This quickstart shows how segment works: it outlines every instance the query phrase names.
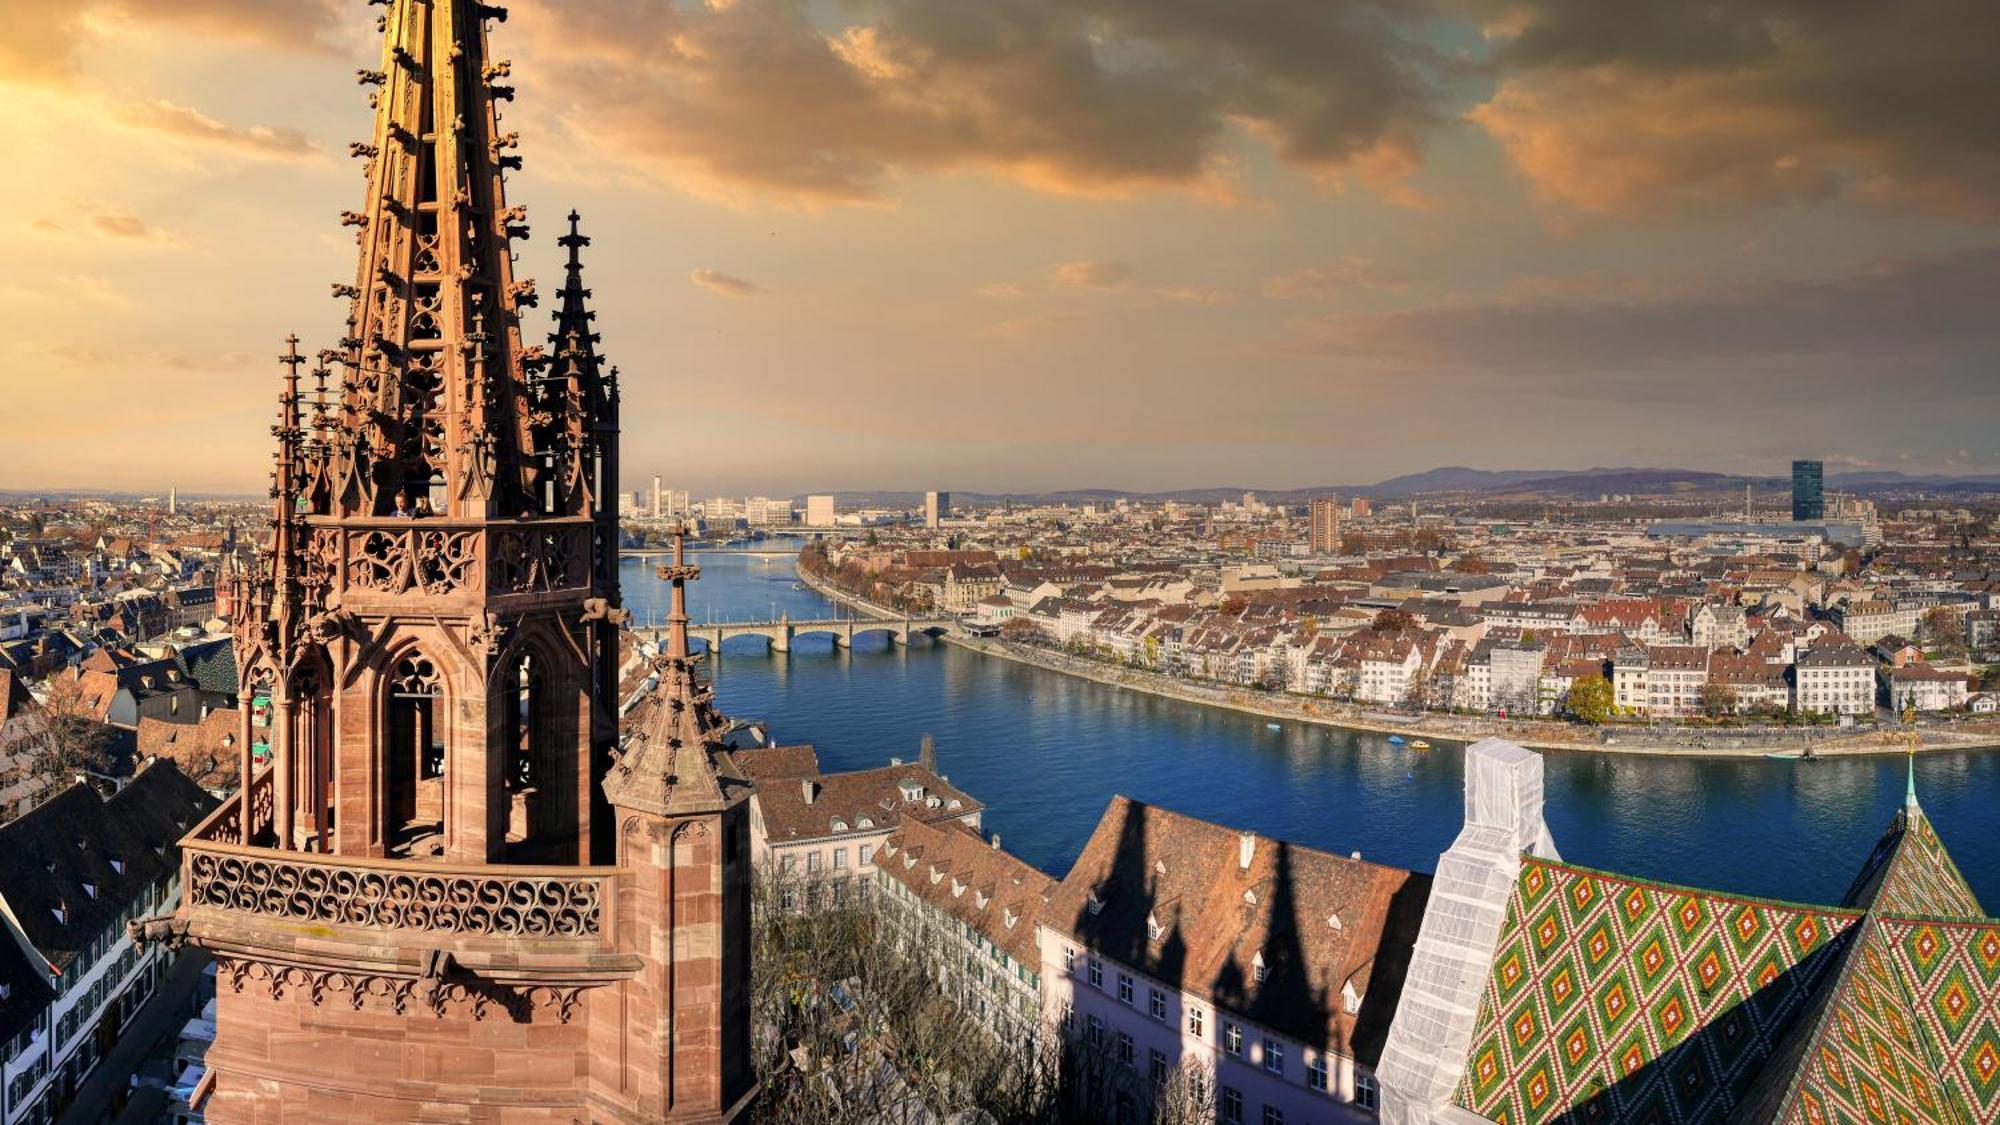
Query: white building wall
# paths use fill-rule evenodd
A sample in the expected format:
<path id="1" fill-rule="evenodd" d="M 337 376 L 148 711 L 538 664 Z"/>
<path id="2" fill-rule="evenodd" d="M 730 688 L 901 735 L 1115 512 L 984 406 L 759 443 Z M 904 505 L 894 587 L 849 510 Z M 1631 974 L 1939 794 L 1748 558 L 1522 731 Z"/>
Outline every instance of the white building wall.
<path id="1" fill-rule="evenodd" d="M 1152 1053 L 1158 1051 L 1171 1067 L 1198 1065 L 1212 1072 L 1219 1122 L 1223 1088 L 1235 1089 L 1241 1095 L 1245 1125 L 1262 1123 L 1266 1105 L 1281 1110 L 1286 1123 L 1373 1122 L 1374 1075 L 1344 1054 L 1316 1051 L 1214 1006 L 1209 1000 L 1152 978 L 1114 959 L 1091 953 L 1067 934 L 1045 925 L 1038 928 L 1044 1023 L 1072 1036 L 1089 1038 L 1094 1017 L 1103 1027 L 1102 1049 L 1116 1060 L 1121 1032 L 1133 1038 L 1133 1068 L 1142 1083 L 1149 1078 Z M 1327 1091 L 1316 1091 L 1309 1086 L 1310 1065 L 1317 1060 L 1325 1063 Z M 1278 1044 L 1282 1073 L 1266 1069 L 1265 1041 Z M 1227 1050 L 1227 1028 L 1232 1025 L 1242 1030 L 1240 1055 Z M 1129 1004 L 1120 999 L 1120 976 L 1131 980 L 1132 999 Z M 1162 994 L 1164 1017 L 1152 1015 L 1152 993 Z M 1199 1032 L 1191 1030 L 1190 1011 L 1200 1013 Z M 1101 986 L 1091 984 L 1093 961 L 1098 967 Z"/>
<path id="2" fill-rule="evenodd" d="M 47 1009 L 39 1037 L 31 1036 L 26 1049 L 0 1062 L 0 1120 L 7 1125 L 37 1125 L 52 1120 L 51 1095 L 66 1081 L 82 1082 L 98 1060 L 83 1064 L 103 1016 L 138 986 L 149 996 L 166 970 L 169 955 L 161 944 L 135 949 L 120 920 L 112 925 L 117 934 L 90 968 L 72 981 Z M 180 888 L 177 874 L 162 893 L 148 893 L 127 907 L 126 919 L 171 912 L 178 907 Z M 0 1051 L 12 1052 L 12 1044 L 0 1044 Z M 135 1002 L 126 1022 L 140 1006 Z M 0 940 L 14 940 L 11 935 L 0 935 Z"/>

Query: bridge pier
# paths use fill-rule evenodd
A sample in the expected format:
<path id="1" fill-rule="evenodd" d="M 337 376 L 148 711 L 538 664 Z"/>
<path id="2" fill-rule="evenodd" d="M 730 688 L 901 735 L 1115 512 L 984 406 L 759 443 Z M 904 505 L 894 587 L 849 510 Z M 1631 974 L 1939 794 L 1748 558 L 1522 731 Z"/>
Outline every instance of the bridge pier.
<path id="1" fill-rule="evenodd" d="M 770 650 L 775 653 L 788 654 L 792 648 L 793 630 L 790 625 L 785 625 L 769 633 Z"/>

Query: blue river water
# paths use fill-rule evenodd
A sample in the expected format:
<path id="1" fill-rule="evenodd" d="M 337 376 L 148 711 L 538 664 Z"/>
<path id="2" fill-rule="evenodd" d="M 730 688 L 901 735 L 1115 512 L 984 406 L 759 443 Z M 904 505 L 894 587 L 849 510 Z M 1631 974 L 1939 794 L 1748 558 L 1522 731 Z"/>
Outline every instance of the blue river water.
<path id="1" fill-rule="evenodd" d="M 1116 689 L 923 640 L 903 649 L 876 634 L 840 651 L 825 637 L 800 637 L 789 655 L 767 653 L 759 638 L 732 639 L 711 667 L 719 703 L 732 716 L 766 721 L 781 744 L 812 743 L 827 771 L 915 759 L 923 733 L 933 733 L 941 773 L 986 804 L 985 825 L 1011 851 L 1056 876 L 1066 871 L 1115 793 L 1230 826 L 1411 869 L 1430 871 L 1462 823 L 1461 748 L 1444 744 L 1425 754 L 1391 746 L 1383 736 L 1289 723 L 1271 732 L 1263 719 Z M 1831 759 L 1813 763 L 1552 753 L 1546 757 L 1547 819 L 1565 860 L 1612 871 L 1756 896 L 1817 903 L 1836 903 L 1903 798 L 1906 765 L 1900 756 Z M 2000 752 L 1922 755 L 1915 763 L 1920 800 L 1986 910 L 2000 913 Z M 784 612 L 795 620 L 842 616 L 829 602 L 796 584 L 789 559 L 698 552 L 703 577 L 690 589 L 690 616 L 699 621 L 747 620 Z M 627 560 L 623 588 L 638 625 L 651 625 L 664 614 L 665 592 L 646 562 Z"/>

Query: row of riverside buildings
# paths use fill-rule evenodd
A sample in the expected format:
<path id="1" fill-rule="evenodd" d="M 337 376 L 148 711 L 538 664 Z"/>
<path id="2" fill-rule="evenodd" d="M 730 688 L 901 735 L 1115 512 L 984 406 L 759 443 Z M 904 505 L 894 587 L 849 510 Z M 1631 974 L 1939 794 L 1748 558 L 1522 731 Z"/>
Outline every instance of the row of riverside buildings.
<path id="1" fill-rule="evenodd" d="M 1881 706 L 1898 711 L 1995 713 L 2000 702 L 1963 667 L 1936 663 L 1916 641 L 1927 613 L 1942 612 L 1956 622 L 1972 652 L 2000 646 L 2000 616 L 1987 593 L 1817 604 L 1826 586 L 1798 572 L 1731 573 L 1672 594 L 1643 594 L 1572 575 L 1522 583 L 1490 575 L 1419 570 L 1372 572 L 1279 587 L 1277 575 L 1247 577 L 1248 567 L 1222 573 L 1220 585 L 1209 589 L 1176 571 L 1008 561 L 989 550 L 908 551 L 888 562 L 849 552 L 917 602 L 967 614 L 972 631 L 1056 647 L 1113 663 L 1186 678 L 1392 706 L 1459 712 L 1557 715 L 1568 713 L 1570 687 L 1585 677 L 1601 677 L 1613 686 L 1616 714 L 1632 718 L 1678 719 L 1717 713 L 1870 716 Z M 1755 585 L 1755 604 L 1738 601 Z"/>
<path id="2" fill-rule="evenodd" d="M 1779 903 L 1611 874 L 1564 862 L 1542 817 L 1541 758 L 1508 742 L 1490 739 L 1467 749 L 1465 827 L 1430 876 L 1272 839 L 1115 796 L 1069 872 L 1056 879 L 1008 853 L 982 830 L 983 807 L 923 761 L 827 775 L 806 746 L 739 751 L 739 765 L 753 778 L 752 845 L 765 871 L 787 873 L 784 909 L 865 902 L 973 1024 L 1005 1043 L 1054 1035 L 1065 1060 L 1092 1059 L 1087 1110 L 1099 1121 L 1147 1121 L 1157 1098 L 1201 1095 L 1224 1125 L 1322 1125 L 1329 1122 L 1766 1121 L 2000 1121 L 2000 921 L 1987 918 L 1910 790 L 1838 905 Z"/>

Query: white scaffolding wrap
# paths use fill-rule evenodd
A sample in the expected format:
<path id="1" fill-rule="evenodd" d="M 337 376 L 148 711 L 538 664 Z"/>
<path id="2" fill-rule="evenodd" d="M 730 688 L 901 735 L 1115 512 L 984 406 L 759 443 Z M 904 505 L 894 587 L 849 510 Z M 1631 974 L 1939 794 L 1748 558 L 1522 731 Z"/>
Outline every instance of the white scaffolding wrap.
<path id="1" fill-rule="evenodd" d="M 1488 738 L 1468 748 L 1465 758 L 1465 824 L 1450 849 L 1441 855 L 1403 991 L 1377 1071 L 1381 1092 L 1381 1117 L 1387 1125 L 1444 1125 L 1481 1119 L 1452 1103 L 1465 1070 L 1482 992 L 1489 975 L 1523 852 L 1559 860 L 1542 815 L 1543 781 L 1541 757 L 1515 744 Z"/>

